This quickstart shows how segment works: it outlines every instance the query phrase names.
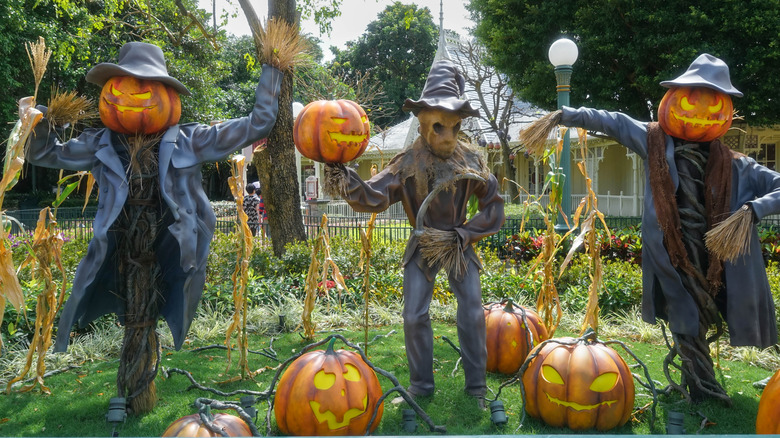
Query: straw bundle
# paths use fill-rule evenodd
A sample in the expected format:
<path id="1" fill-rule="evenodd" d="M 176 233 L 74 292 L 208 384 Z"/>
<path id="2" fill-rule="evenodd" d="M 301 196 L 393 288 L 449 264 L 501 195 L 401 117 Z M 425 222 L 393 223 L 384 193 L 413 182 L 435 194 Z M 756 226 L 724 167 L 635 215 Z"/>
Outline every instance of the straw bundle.
<path id="1" fill-rule="evenodd" d="M 257 42 L 262 51 L 261 56 L 265 62 L 275 67 L 280 70 L 285 71 L 298 65 L 302 65 L 308 62 L 309 58 L 307 54 L 310 50 L 310 44 L 301 35 L 298 28 L 280 19 L 273 18 L 268 20 L 267 24 L 265 29 L 260 28 Z"/>
<path id="2" fill-rule="evenodd" d="M 523 145 L 529 153 L 536 155 L 540 155 L 545 148 L 548 139 L 552 131 L 560 124 L 562 116 L 562 110 L 557 110 L 546 115 L 530 125 L 529 127 L 520 131 L 519 140 L 521 145 Z"/>
<path id="3" fill-rule="evenodd" d="M 747 205 L 743 205 L 739 210 L 713 228 L 705 234 L 705 242 L 707 247 L 714 256 L 721 260 L 728 262 L 733 262 L 739 257 L 747 253 L 752 239 L 752 232 L 754 221 L 753 210 Z"/>
<path id="4" fill-rule="evenodd" d="M 452 230 L 446 231 L 428 227 L 425 227 L 423 232 L 419 239 L 419 243 L 421 254 L 430 266 L 434 266 L 439 265 L 447 272 L 455 275 L 456 278 L 461 279 L 466 270 L 466 262 L 464 254 L 461 248 L 459 237 L 457 232 Z"/>

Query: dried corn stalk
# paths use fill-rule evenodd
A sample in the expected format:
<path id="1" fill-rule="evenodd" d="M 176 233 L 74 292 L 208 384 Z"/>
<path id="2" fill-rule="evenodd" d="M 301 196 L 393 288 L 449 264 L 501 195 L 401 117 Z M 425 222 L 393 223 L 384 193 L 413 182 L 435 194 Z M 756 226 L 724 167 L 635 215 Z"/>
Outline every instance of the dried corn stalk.
<path id="1" fill-rule="evenodd" d="M 599 313 L 598 296 L 602 288 L 602 280 L 603 270 L 599 245 L 597 239 L 598 235 L 596 227 L 596 219 L 600 220 L 608 234 L 609 229 L 605 221 L 603 213 L 598 210 L 598 201 L 595 193 L 592 188 L 592 181 L 588 174 L 585 162 L 587 154 L 587 131 L 578 128 L 579 141 L 581 158 L 577 165 L 586 182 L 586 196 L 582 199 L 573 216 L 573 229 L 581 228 L 579 235 L 575 238 L 567 255 L 561 266 L 559 275 L 563 273 L 577 250 L 583 245 L 589 261 L 589 275 L 590 283 L 588 293 L 588 300 L 581 331 L 583 335 L 590 327 L 594 332 L 598 332 L 598 317 Z M 583 214 L 587 215 L 580 225 L 580 219 Z"/>
<path id="2" fill-rule="evenodd" d="M 327 286 L 328 274 L 332 271 L 333 280 L 339 292 L 347 289 L 342 275 L 338 267 L 332 259 L 330 255 L 329 236 L 327 228 L 327 215 L 323 214 L 320 228 L 312 248 L 311 262 L 309 268 L 306 279 L 304 305 L 302 316 L 302 323 L 304 330 L 304 338 L 308 340 L 313 340 L 315 335 L 315 329 L 311 316 L 313 311 L 317 295 L 321 291 L 327 296 Z"/>
<path id="3" fill-rule="evenodd" d="M 26 359 L 25 367 L 19 375 L 8 382 L 6 392 L 9 393 L 13 384 L 25 378 L 31 367 L 33 358 L 37 352 L 36 376 L 33 383 L 22 388 L 21 391 L 31 391 L 37 383 L 43 393 L 51 394 L 50 389 L 44 385 L 45 365 L 45 356 L 52 343 L 52 332 L 55 315 L 63 303 L 66 289 L 66 274 L 61 262 L 62 247 L 64 242 L 61 234 L 56 231 L 56 221 L 49 207 L 40 211 L 36 229 L 33 236 L 32 250 L 19 269 L 31 265 L 33 276 L 43 287 L 39 293 L 37 299 L 35 328 Z M 56 266 L 63 279 L 62 285 L 58 288 L 52 277 L 51 266 Z"/>
<path id="4" fill-rule="evenodd" d="M 368 353 L 369 309 L 370 297 L 370 275 L 371 257 L 372 253 L 371 249 L 372 237 L 377 213 L 373 213 L 370 218 L 367 224 L 367 232 L 360 228 L 361 241 L 362 245 L 359 269 L 363 271 L 364 305 L 364 350 L 367 355 Z"/>
<path id="5" fill-rule="evenodd" d="M 247 303 L 247 289 L 249 270 L 249 261 L 253 246 L 253 237 L 248 225 L 248 218 L 243 209 L 244 194 L 245 188 L 242 176 L 245 168 L 245 157 L 236 154 L 231 161 L 231 176 L 228 181 L 231 192 L 235 198 L 239 220 L 236 235 L 236 247 L 237 253 L 235 270 L 231 277 L 233 285 L 234 312 L 231 323 L 227 330 L 225 341 L 227 349 L 227 371 L 231 365 L 231 345 L 230 340 L 235 331 L 238 340 L 239 358 L 239 367 L 242 379 L 251 375 L 248 364 Z"/>

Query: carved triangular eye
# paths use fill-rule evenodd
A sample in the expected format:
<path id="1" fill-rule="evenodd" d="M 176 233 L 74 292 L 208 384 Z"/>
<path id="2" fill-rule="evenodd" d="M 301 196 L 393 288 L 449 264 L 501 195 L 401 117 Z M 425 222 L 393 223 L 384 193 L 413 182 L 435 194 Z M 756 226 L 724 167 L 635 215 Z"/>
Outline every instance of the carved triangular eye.
<path id="1" fill-rule="evenodd" d="M 550 383 L 558 384 L 563 385 L 564 381 L 558 372 L 551 366 L 547 365 L 543 365 L 542 370 L 542 375 L 545 380 Z"/>
<path id="2" fill-rule="evenodd" d="M 599 376 L 594 380 L 590 386 L 590 390 L 597 392 L 605 392 L 611 390 L 616 384 L 618 380 L 618 374 L 613 372 L 608 372 Z"/>

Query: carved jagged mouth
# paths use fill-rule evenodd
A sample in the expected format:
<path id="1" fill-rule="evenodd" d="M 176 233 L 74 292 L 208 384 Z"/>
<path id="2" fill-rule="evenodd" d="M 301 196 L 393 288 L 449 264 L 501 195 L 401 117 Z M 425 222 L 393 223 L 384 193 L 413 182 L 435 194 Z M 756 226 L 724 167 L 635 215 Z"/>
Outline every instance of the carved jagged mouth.
<path id="1" fill-rule="evenodd" d="M 574 409 L 578 411 L 591 410 L 603 405 L 609 406 L 618 400 L 611 400 L 591 405 L 582 405 L 575 402 L 571 402 L 563 401 L 553 397 L 546 393 L 545 394 L 549 401 L 556 404 Z"/>
<path id="2" fill-rule="evenodd" d="M 676 114 L 674 111 L 670 111 L 674 118 L 685 123 L 693 125 L 705 126 L 722 125 L 725 123 L 725 120 L 719 120 L 703 119 L 688 117 Z"/>
<path id="3" fill-rule="evenodd" d="M 320 411 L 320 403 L 313 401 L 309 401 L 310 406 L 313 411 L 318 422 L 322 423 L 327 422 L 329 430 L 335 430 L 349 425 L 350 421 L 366 411 L 368 398 L 366 395 L 363 400 L 363 409 L 352 408 L 346 411 L 341 422 L 338 421 L 334 413 L 329 410 L 324 413 Z"/>
<path id="4" fill-rule="evenodd" d="M 366 140 L 366 135 L 345 134 L 340 132 L 329 132 L 330 139 L 338 143 L 351 143 L 360 144 Z"/>
<path id="5" fill-rule="evenodd" d="M 134 107 L 115 104 L 104 99 L 105 102 L 110 105 L 117 109 L 118 111 L 123 112 L 129 111 L 130 112 L 141 112 L 144 110 L 148 109 L 152 109 L 156 107 L 156 105 L 149 106 L 143 107 Z"/>

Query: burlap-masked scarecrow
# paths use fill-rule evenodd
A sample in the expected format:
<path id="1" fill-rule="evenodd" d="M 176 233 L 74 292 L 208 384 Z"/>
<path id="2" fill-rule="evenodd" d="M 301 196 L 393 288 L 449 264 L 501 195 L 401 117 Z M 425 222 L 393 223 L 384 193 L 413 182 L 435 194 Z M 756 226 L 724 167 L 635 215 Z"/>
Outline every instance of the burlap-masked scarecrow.
<path id="1" fill-rule="evenodd" d="M 420 136 L 406 149 L 393 158 L 385 169 L 367 181 L 362 181 L 355 171 L 342 165 L 329 165 L 326 169 L 326 190 L 340 194 L 357 212 L 381 212 L 396 202 L 401 202 L 412 226 L 421 231 L 410 236 L 404 256 L 403 311 L 405 342 L 410 374 L 409 393 L 413 396 L 425 396 L 434 394 L 433 355 L 433 338 L 429 310 L 436 274 L 443 269 L 447 272 L 450 286 L 458 302 L 457 327 L 465 376 L 465 391 L 483 405 L 486 391 L 486 335 L 479 274 L 481 265 L 472 244 L 485 237 L 496 233 L 504 222 L 503 199 L 499 196 L 497 180 L 488 171 L 481 157 L 458 139 L 462 118 L 479 115 L 469 102 L 458 98 L 463 94 L 464 80 L 452 62 L 445 60 L 433 64 L 419 101 L 407 99 L 402 109 L 414 112 L 420 123 Z M 473 194 L 479 201 L 479 213 L 467 221 L 467 203 Z M 420 212 L 425 200 L 425 211 Z"/>
<path id="2" fill-rule="evenodd" d="M 668 89 L 660 105 L 658 123 L 639 122 L 621 113 L 584 108 L 565 107 L 541 120 L 520 137 L 528 139 L 535 130 L 561 124 L 606 133 L 644 159 L 646 180 L 642 223 L 643 319 L 652 324 L 659 318 L 667 320 L 674 342 L 665 364 L 671 385 L 693 401 L 711 398 L 730 400 L 716 378 L 708 345 L 723 333 L 723 320 L 728 324 L 731 345 L 766 347 L 777 343 L 775 311 L 763 261 L 755 222 L 768 215 L 780 213 L 780 174 L 756 163 L 753 159 L 732 151 L 718 139 L 729 129 L 732 119 L 732 96 L 743 96 L 731 83 L 728 67 L 721 59 L 703 53 L 676 79 L 660 83 Z M 672 380 L 669 367 L 679 355 L 682 378 L 679 385 Z M 715 333 L 708 338 L 708 331 L 713 328 Z"/>
<path id="3" fill-rule="evenodd" d="M 118 63 L 100 63 L 87 73 L 86 80 L 102 87 L 100 113 L 106 128 L 85 130 L 80 136 L 63 143 L 58 138 L 58 130 L 50 130 L 48 123 L 39 123 L 30 144 L 27 160 L 34 165 L 71 170 L 91 170 L 99 186 L 100 192 L 92 239 L 74 277 L 72 291 L 61 314 L 55 348 L 59 353 L 66 350 L 73 324 L 83 327 L 103 314 L 115 313 L 125 328 L 118 380 L 118 392 L 135 412 L 150 410 L 156 400 L 153 382 L 159 362 L 159 343 L 156 331 L 157 320 L 161 314 L 170 326 L 176 350 L 182 346 L 203 291 L 208 252 L 217 219 L 202 186 L 201 164 L 222 160 L 232 152 L 268 135 L 276 121 L 282 72 L 270 66 L 264 66 L 255 96 L 255 104 L 250 115 L 211 126 L 193 123 L 179 124 L 179 94 L 190 95 L 189 89 L 168 74 L 162 50 L 155 45 L 132 41 L 120 49 Z M 143 119 L 161 111 L 164 118 Z"/>

